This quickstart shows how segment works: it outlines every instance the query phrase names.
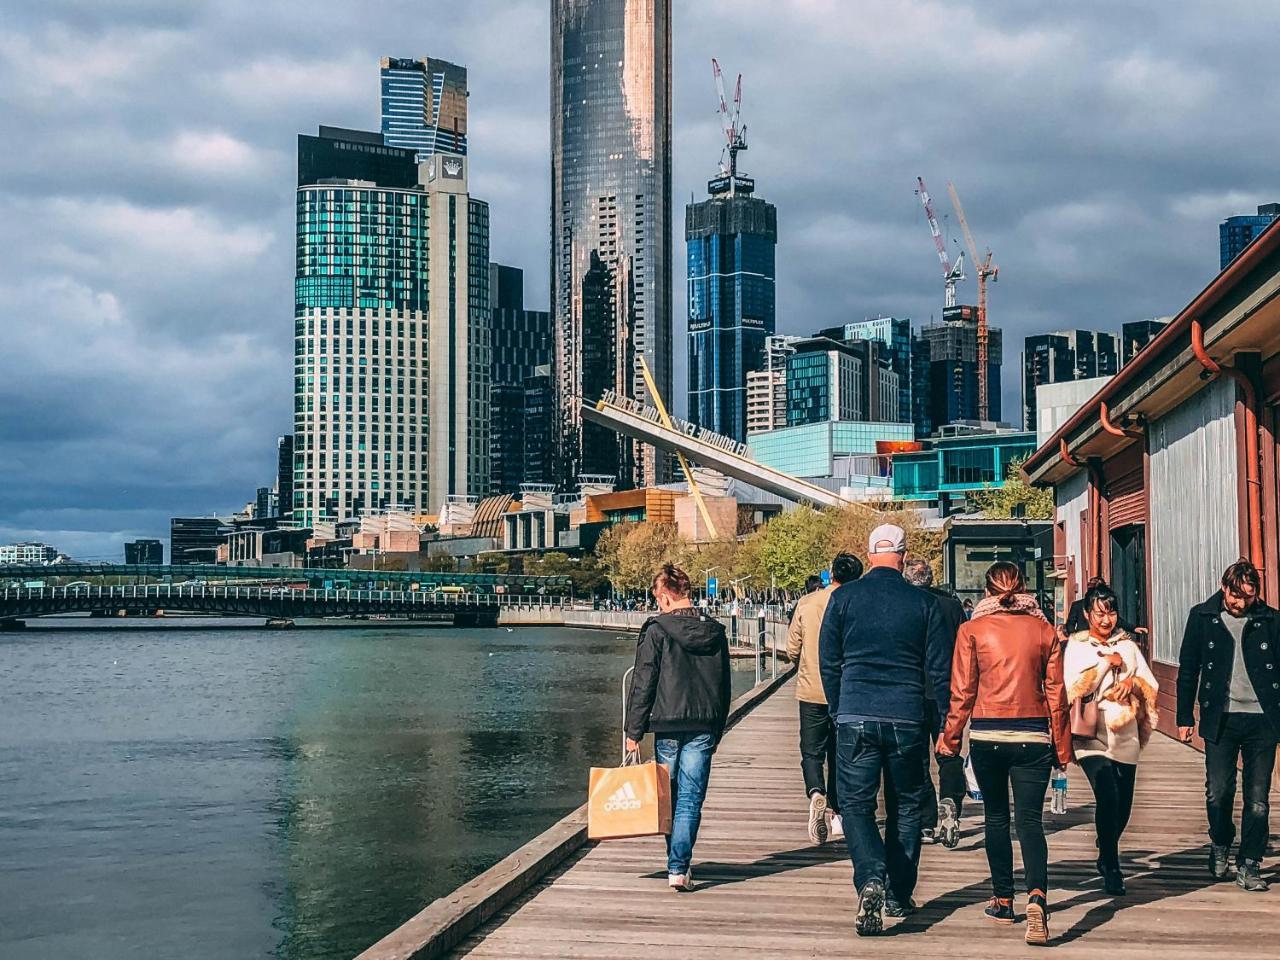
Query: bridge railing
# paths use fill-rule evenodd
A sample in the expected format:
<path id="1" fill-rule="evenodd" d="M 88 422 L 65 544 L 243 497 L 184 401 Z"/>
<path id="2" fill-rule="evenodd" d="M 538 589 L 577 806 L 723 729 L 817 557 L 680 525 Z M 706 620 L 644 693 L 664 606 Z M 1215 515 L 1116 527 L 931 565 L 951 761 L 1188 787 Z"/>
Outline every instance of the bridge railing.
<path id="1" fill-rule="evenodd" d="M 572 602 L 568 596 L 460 593 L 433 591 L 334 589 L 238 586 L 163 584 L 109 586 L 83 585 L 52 587 L 0 587 L 0 603 L 39 600 L 122 600 L 181 601 L 185 599 L 244 601 L 273 600 L 285 605 L 290 602 L 320 604 L 325 602 L 379 604 L 406 606 L 465 608 L 486 608 L 516 606 L 567 606 Z"/>

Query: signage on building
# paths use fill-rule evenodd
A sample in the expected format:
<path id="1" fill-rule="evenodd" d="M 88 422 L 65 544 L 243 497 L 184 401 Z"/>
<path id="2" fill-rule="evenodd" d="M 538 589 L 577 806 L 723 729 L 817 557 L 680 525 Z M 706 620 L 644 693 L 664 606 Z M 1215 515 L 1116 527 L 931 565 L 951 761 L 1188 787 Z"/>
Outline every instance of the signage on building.
<path id="1" fill-rule="evenodd" d="M 710 577 L 707 581 L 706 593 L 708 598 L 713 598 L 718 596 L 718 579 L 714 577 Z"/>

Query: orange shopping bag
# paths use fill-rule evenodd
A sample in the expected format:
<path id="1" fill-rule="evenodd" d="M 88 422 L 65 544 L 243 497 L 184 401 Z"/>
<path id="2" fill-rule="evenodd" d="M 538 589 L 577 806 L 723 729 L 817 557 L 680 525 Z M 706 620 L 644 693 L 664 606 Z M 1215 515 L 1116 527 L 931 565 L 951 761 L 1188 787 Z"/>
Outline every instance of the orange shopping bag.
<path id="1" fill-rule="evenodd" d="M 590 768 L 588 818 L 588 838 L 593 840 L 614 839 L 670 834 L 672 822 L 670 780 L 666 767 L 655 762 L 639 763 L 636 755 L 625 758 L 622 768 Z"/>

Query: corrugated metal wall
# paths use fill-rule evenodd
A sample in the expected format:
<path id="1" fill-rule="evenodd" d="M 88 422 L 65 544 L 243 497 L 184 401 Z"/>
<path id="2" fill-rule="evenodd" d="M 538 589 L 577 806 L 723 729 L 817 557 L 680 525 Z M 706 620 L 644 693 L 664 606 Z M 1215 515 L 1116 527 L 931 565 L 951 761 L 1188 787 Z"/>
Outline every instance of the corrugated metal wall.
<path id="1" fill-rule="evenodd" d="M 1168 415 L 1150 424 L 1150 525 L 1148 547 L 1151 566 L 1152 647 L 1156 660 L 1175 664 L 1188 610 L 1217 591 L 1222 570 L 1240 556 L 1237 480 L 1238 475 L 1234 413 L 1236 386 L 1226 378 L 1216 381 Z"/>
<path id="2" fill-rule="evenodd" d="M 1073 559 L 1073 574 L 1076 580 L 1075 596 L 1080 597 L 1083 592 L 1083 576 L 1085 559 L 1081 539 L 1081 527 L 1080 516 L 1088 507 L 1088 473 L 1082 469 L 1064 483 L 1055 488 L 1056 501 L 1058 506 L 1056 520 L 1064 524 L 1066 554 Z"/>

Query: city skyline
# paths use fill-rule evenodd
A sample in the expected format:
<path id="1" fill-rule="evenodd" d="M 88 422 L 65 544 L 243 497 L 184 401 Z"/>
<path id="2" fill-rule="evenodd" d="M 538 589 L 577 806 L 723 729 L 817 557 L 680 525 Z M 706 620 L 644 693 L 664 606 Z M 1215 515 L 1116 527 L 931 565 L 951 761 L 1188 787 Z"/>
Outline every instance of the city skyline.
<path id="1" fill-rule="evenodd" d="M 0 450 L 13 481 L 0 494 L 0 540 L 45 539 L 78 556 L 118 556 L 122 541 L 163 534 L 165 518 L 229 509 L 274 475 L 274 437 L 288 429 L 291 334 L 287 321 L 292 257 L 291 139 L 321 122 L 376 130 L 379 58 L 432 52 L 469 69 L 472 192 L 492 202 L 493 258 L 526 270 L 530 308 L 547 306 L 547 44 L 547 4 L 474 4 L 413 35 L 420 4 L 388 5 L 373 18 L 340 9 L 312 24 L 291 8 L 134 8 L 118 17 L 54 2 L 14 16 L 0 58 L 1 114 L 15 134 L 0 205 L 8 219 L 41 226 L 0 268 L 0 309 L 16 335 L 0 364 L 5 410 Z M 718 55 L 747 74 L 755 139 L 750 165 L 789 226 L 778 264 L 778 332 L 798 334 L 884 312 L 922 322 L 941 315 L 941 285 L 912 190 L 914 174 L 961 183 L 976 233 L 995 250 L 1003 271 L 991 294 L 991 322 L 1012 338 L 1072 326 L 1078 314 L 1104 329 L 1174 309 L 1217 272 L 1217 224 L 1275 198 L 1265 163 L 1278 137 L 1232 107 L 1229 90 L 1242 87 L 1277 15 L 1260 5 L 1213 16 L 1182 10 L 1094 20 L 1087 10 L 979 16 L 962 4 L 937 17 L 925 5 L 868 6 L 858 22 L 842 20 L 837 7 L 803 3 L 779 17 L 774 5 L 709 3 L 676 11 L 674 30 L 674 200 L 698 191 L 721 135 L 705 71 L 708 56 Z M 994 97 L 980 112 L 936 95 L 943 76 L 962 76 L 966 92 Z M 1212 153 L 1194 144 L 1206 131 L 1229 137 L 1244 149 Z M 40 56 L 77 61 L 79 69 L 57 76 L 33 68 Z M 673 338 L 683 340 L 683 278 L 676 268 Z M 80 159 L 96 144 L 94 176 L 84 176 Z M 1016 383 L 1005 381 L 1004 407 L 1015 410 Z M 972 280 L 960 288 L 963 303 L 977 300 Z M 240 35 L 247 16 L 258 28 L 248 41 Z M 63 120 L 55 129 L 46 117 L 55 103 Z M 809 44 L 814 56 L 777 55 Z M 677 355 L 672 383 L 686 381 Z"/>

